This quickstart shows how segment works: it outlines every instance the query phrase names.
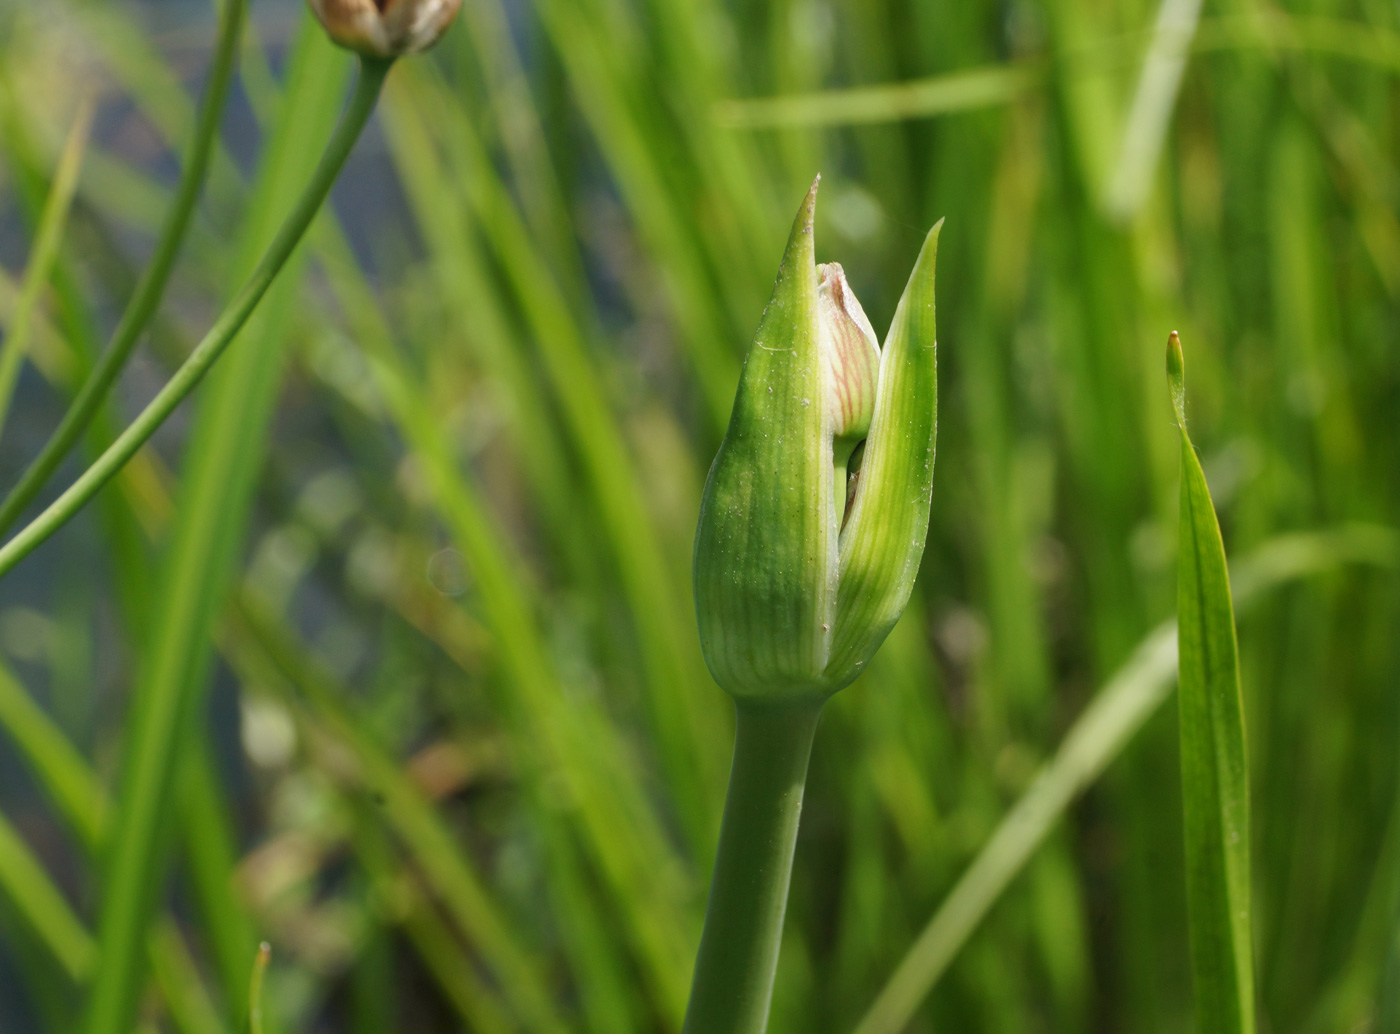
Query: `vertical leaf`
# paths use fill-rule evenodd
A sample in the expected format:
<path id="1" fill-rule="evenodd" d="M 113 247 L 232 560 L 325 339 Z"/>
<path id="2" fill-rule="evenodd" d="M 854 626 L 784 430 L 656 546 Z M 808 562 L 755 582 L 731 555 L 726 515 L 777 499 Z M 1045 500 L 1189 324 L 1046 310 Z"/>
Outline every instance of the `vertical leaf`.
<path id="1" fill-rule="evenodd" d="M 1185 428 L 1183 361 L 1179 339 L 1173 331 L 1168 346 L 1168 378 L 1181 441 L 1182 472 L 1180 501 L 1178 618 L 1180 749 L 1184 809 L 1189 930 L 1199 1030 L 1205 1034 L 1243 1034 L 1254 1031 L 1253 972 L 1250 921 L 1248 782 L 1241 689 L 1231 593 L 1222 538 L 1204 473 Z"/>

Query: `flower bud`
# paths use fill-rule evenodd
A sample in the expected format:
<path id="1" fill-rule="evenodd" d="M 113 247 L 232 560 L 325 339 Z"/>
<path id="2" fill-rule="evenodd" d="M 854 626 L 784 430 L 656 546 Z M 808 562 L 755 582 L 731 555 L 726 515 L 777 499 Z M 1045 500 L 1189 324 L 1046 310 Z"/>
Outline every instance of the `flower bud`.
<path id="1" fill-rule="evenodd" d="M 815 182 L 796 218 L 771 298 L 745 361 L 730 423 L 707 479 L 695 542 L 694 579 L 700 639 L 706 662 L 717 682 L 734 696 L 752 699 L 829 695 L 855 679 L 907 605 L 920 561 L 929 520 L 936 425 L 935 259 L 940 222 L 926 238 L 882 349 L 839 264 L 815 265 L 812 224 L 817 186 Z"/>
<path id="2" fill-rule="evenodd" d="M 336 43 L 370 57 L 391 58 L 424 50 L 433 45 L 448 28 L 460 8 L 461 0 L 308 0 L 309 7 Z"/>

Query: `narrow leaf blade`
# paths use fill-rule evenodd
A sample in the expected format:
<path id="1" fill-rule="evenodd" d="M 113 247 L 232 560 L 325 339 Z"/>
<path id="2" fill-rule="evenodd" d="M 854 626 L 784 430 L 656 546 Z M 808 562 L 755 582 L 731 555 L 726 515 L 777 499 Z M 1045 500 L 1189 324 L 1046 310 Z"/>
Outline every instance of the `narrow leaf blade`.
<path id="1" fill-rule="evenodd" d="M 1187 434 L 1184 413 L 1184 374 L 1179 340 L 1173 332 L 1168 351 L 1169 382 L 1181 436 L 1182 473 L 1179 542 L 1178 626 L 1180 731 L 1189 925 L 1199 1030 L 1206 1034 L 1252 1034 L 1254 1027 L 1253 977 L 1250 923 L 1248 777 L 1240 677 L 1232 602 L 1223 542 L 1204 473 Z"/>

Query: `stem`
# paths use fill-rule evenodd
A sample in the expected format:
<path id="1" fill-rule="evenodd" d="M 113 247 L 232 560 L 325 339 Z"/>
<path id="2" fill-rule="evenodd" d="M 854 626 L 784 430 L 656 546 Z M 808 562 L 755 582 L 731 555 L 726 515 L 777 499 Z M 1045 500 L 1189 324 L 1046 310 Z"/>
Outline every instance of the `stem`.
<path id="1" fill-rule="evenodd" d="M 716 862 L 683 1034 L 762 1034 L 767 1022 L 809 758 L 822 701 L 804 700 L 779 704 L 736 703 L 736 743 Z"/>
<path id="2" fill-rule="evenodd" d="M 125 364 L 139 338 L 158 307 L 205 178 L 234 66 L 247 0 L 229 0 L 223 6 L 215 58 L 182 174 L 150 259 L 115 330 L 109 346 L 78 391 L 57 430 L 0 504 L 0 535 L 8 530 L 45 484 L 93 418 Z"/>
<path id="3" fill-rule="evenodd" d="M 0 577 L 7 573 L 68 520 L 143 446 L 175 408 L 195 387 L 244 325 L 304 234 L 332 186 L 344 162 L 372 112 L 392 61 L 363 57 L 354 94 L 308 186 L 244 286 L 157 396 L 76 482 L 0 550 Z"/>

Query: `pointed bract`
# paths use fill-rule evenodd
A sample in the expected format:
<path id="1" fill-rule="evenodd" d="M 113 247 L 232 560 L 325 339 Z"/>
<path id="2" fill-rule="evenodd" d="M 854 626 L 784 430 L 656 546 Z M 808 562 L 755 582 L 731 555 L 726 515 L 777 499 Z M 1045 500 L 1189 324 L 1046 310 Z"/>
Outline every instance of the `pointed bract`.
<path id="1" fill-rule="evenodd" d="M 882 353 L 875 410 L 848 516 L 839 543 L 840 562 L 835 644 L 826 674 L 828 685 L 837 690 L 854 679 L 883 641 L 907 605 L 923 553 L 931 506 L 937 419 L 937 377 L 934 279 L 941 220 L 928 234 L 896 312 Z"/>
<path id="2" fill-rule="evenodd" d="M 701 645 L 715 681 L 735 696 L 807 691 L 820 677 L 829 653 L 835 602 L 834 581 L 838 528 L 832 512 L 833 472 L 818 334 L 818 305 L 812 225 L 817 187 L 814 183 L 796 217 L 774 289 L 745 362 L 728 430 L 712 466 L 704 492 L 694 552 L 694 580 Z"/>

